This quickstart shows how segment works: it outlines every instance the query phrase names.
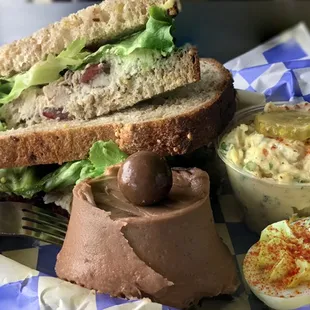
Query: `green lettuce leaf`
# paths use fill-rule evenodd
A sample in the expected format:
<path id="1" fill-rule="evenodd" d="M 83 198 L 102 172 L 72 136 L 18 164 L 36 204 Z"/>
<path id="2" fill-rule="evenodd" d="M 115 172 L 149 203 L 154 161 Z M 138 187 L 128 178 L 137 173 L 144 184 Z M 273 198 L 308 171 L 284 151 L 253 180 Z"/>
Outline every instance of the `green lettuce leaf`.
<path id="1" fill-rule="evenodd" d="M 23 91 L 29 88 L 44 85 L 56 81 L 61 77 L 61 73 L 65 70 L 75 70 L 84 68 L 87 64 L 94 63 L 98 63 L 109 55 L 127 56 L 138 50 L 157 50 L 164 56 L 172 53 L 175 48 L 173 37 L 170 32 L 174 26 L 174 19 L 167 14 L 167 9 L 154 6 L 149 9 L 149 18 L 145 30 L 137 33 L 115 44 L 107 44 L 101 47 L 95 52 L 91 54 L 84 51 L 86 39 L 79 39 L 74 41 L 63 51 L 57 56 L 49 55 L 45 61 L 41 61 L 36 64 L 27 72 L 18 74 L 10 78 L 6 79 L 0 77 L 0 104 L 5 104 L 10 102 L 19 97 Z"/>
<path id="2" fill-rule="evenodd" d="M 174 25 L 174 19 L 168 15 L 166 10 L 160 7 L 154 6 L 149 9 L 150 16 L 146 25 L 146 29 L 116 44 L 108 44 L 101 47 L 94 53 L 85 58 L 84 64 L 97 63 L 104 59 L 106 55 L 113 54 L 120 56 L 127 56 L 139 49 L 157 50 L 164 56 L 172 53 L 175 48 L 174 40 L 171 31 Z"/>
<path id="3" fill-rule="evenodd" d="M 93 178 L 102 175 L 107 167 L 124 161 L 127 157 L 127 155 L 119 149 L 117 145 L 112 141 L 105 142 L 103 141 L 97 141 L 91 148 L 89 154 L 89 159 L 65 163 L 54 171 L 42 177 L 42 167 L 35 167 L 37 166 L 18 168 L 0 169 L 0 193 L 14 194 L 26 198 L 30 198 L 35 194 L 41 191 L 50 192 L 54 190 L 63 189 L 67 187 L 72 186 L 87 178 Z"/>
<path id="4" fill-rule="evenodd" d="M 41 181 L 42 185 L 42 190 L 46 192 L 49 192 L 56 189 L 60 188 L 64 188 L 68 186 L 74 185 L 79 178 L 80 178 L 80 174 L 83 167 L 89 165 L 89 161 L 87 160 L 83 160 L 79 161 L 71 162 L 66 163 L 59 168 L 55 171 L 50 174 L 49 174 Z"/>
<path id="5" fill-rule="evenodd" d="M 108 166 L 114 165 L 124 161 L 128 157 L 125 153 L 121 151 L 115 143 L 111 141 L 106 142 L 100 141 L 94 144 L 90 150 L 89 157 L 89 164 L 84 166 L 81 171 L 79 181 L 78 179 L 77 183 L 87 178 L 94 178 L 103 174 L 105 170 Z"/>
<path id="6" fill-rule="evenodd" d="M 103 141 L 99 141 L 94 144 L 91 148 L 89 154 L 89 159 L 92 164 L 96 169 L 97 171 L 101 171 L 100 174 L 102 174 L 108 166 L 114 165 L 124 161 L 128 156 L 118 148 L 117 144 L 116 144 L 112 141 L 105 142 Z"/>
<path id="7" fill-rule="evenodd" d="M 54 172 L 49 175 L 47 175 L 43 181 L 43 189 L 46 193 L 59 188 L 64 188 L 68 186 L 73 185 L 87 178 L 93 178 L 102 175 L 107 167 L 113 165 L 123 162 L 127 157 L 127 155 L 119 149 L 119 147 L 112 141 L 99 141 L 94 143 L 89 152 L 89 159 L 64 164 L 58 169 Z"/>
<path id="8" fill-rule="evenodd" d="M 6 131 L 7 130 L 7 126 L 5 122 L 1 121 L 0 122 L 0 131 Z"/>
<path id="9" fill-rule="evenodd" d="M 34 86 L 37 86 L 47 84 L 57 80 L 61 77 L 60 73 L 64 70 L 79 66 L 89 54 L 88 52 L 83 52 L 86 41 L 85 39 L 78 39 L 73 42 L 63 51 L 57 56 L 49 55 L 45 61 L 41 61 L 32 66 L 30 70 L 24 73 L 18 74 L 8 79 L 0 79 L 0 104 L 5 104 L 19 97 L 24 90 Z"/>
<path id="10" fill-rule="evenodd" d="M 40 177 L 36 168 L 37 167 L 24 167 L 22 168 L 16 168 L 0 169 L 0 192 L 17 195 L 26 198 L 30 198 L 37 192 L 41 190 L 40 181 Z"/>
<path id="11" fill-rule="evenodd" d="M 119 149 L 117 145 L 112 141 L 105 142 L 103 141 L 97 141 L 91 148 L 89 154 L 89 159 L 74 162 L 70 162 L 63 165 L 58 169 L 54 172 L 46 176 L 42 182 L 43 184 L 43 191 L 48 192 L 69 186 L 74 185 L 79 182 L 87 178 L 94 178 L 103 174 L 105 170 L 108 166 L 114 165 L 124 161 L 127 157 L 127 155 Z"/>

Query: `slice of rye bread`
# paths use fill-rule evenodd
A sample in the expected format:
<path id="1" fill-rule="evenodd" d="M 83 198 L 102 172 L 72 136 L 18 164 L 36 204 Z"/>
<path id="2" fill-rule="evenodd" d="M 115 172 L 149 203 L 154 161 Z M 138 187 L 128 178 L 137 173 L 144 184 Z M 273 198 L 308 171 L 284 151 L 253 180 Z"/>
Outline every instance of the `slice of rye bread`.
<path id="1" fill-rule="evenodd" d="M 83 37 L 86 41 L 86 46 L 97 46 L 111 41 L 122 36 L 131 34 L 144 28 L 149 16 L 148 11 L 151 6 L 160 6 L 165 4 L 168 0 L 105 0 L 100 3 L 88 7 L 68 16 L 57 22 L 37 31 L 33 35 L 0 47 L 0 77 L 6 77 L 21 72 L 29 70 L 32 66 L 40 60 L 45 59 L 48 54 L 58 54 L 73 41 Z M 176 16 L 181 8 L 178 0 L 172 0 L 169 2 L 171 9 L 168 10 L 168 14 L 172 16 Z"/>
<path id="2" fill-rule="evenodd" d="M 102 140 L 113 140 L 119 145 L 121 149 L 130 154 L 140 150 L 150 150 L 164 156 L 171 155 L 185 154 L 207 144 L 219 135 L 232 118 L 236 109 L 236 95 L 231 74 L 219 63 L 212 59 L 201 59 L 201 81 L 162 95 L 139 104 L 131 108 L 89 121 L 74 121 L 64 122 L 52 120 L 39 125 L 35 125 L 27 128 L 6 131 L 0 134 L 0 168 L 14 167 L 56 163 L 60 163 L 86 158 L 90 148 L 95 141 Z"/>

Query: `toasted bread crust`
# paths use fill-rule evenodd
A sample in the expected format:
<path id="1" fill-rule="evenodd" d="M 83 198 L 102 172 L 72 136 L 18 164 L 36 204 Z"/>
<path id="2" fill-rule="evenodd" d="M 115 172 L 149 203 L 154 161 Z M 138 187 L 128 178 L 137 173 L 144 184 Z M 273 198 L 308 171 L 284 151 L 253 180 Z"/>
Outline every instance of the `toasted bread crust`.
<path id="1" fill-rule="evenodd" d="M 60 129 L 22 133 L 0 136 L 0 168 L 14 167 L 56 163 L 60 163 L 86 158 L 90 148 L 95 141 L 102 140 L 114 140 L 128 155 L 140 150 L 150 150 L 164 156 L 184 154 L 207 144 L 218 136 L 232 118 L 236 109 L 235 93 L 231 74 L 220 64 L 214 60 L 207 59 L 206 61 L 212 62 L 220 71 L 224 72 L 225 79 L 219 92 L 214 100 L 205 102 L 200 108 L 193 110 L 189 113 L 184 113 L 176 117 L 125 125 L 120 123 L 89 126 L 82 129 L 78 127 L 66 128 L 63 124 Z"/>
<path id="2" fill-rule="evenodd" d="M 195 81 L 199 81 L 201 78 L 200 61 L 200 59 L 198 55 L 198 51 L 196 47 L 192 47 L 189 52 L 188 54 L 192 57 L 193 67 L 193 78 Z"/>

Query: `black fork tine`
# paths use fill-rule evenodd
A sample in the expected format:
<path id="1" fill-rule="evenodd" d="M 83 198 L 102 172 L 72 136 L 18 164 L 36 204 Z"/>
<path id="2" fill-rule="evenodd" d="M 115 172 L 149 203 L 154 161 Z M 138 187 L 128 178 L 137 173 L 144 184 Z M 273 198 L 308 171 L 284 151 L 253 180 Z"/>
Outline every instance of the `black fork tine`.
<path id="1" fill-rule="evenodd" d="M 22 228 L 25 229 L 30 229 L 39 233 L 41 233 L 39 232 L 45 233 L 51 236 L 56 237 L 63 239 L 65 237 L 65 233 L 57 231 L 52 228 L 48 227 L 45 225 L 31 221 L 25 221 L 24 223 L 23 221 Z"/>
<path id="2" fill-rule="evenodd" d="M 60 228 L 56 225 L 52 224 L 49 222 L 43 221 L 37 218 L 30 217 L 26 216 L 25 216 L 21 218 L 23 219 L 22 220 L 27 223 L 33 223 L 32 226 L 35 227 L 40 228 L 43 232 L 43 228 L 44 229 L 55 234 L 58 234 L 65 235 L 67 230 L 66 227 L 62 228 Z"/>
<path id="3" fill-rule="evenodd" d="M 66 232 L 67 228 L 67 223 L 63 222 L 59 222 L 57 217 L 53 216 L 54 215 L 49 215 L 42 213 L 35 212 L 31 210 L 27 209 L 22 209 L 23 212 L 25 216 L 24 215 L 23 219 L 27 218 L 28 220 L 37 222 L 41 224 L 44 224 L 57 230 Z"/>
<path id="4" fill-rule="evenodd" d="M 54 244 L 58 239 L 58 243 L 62 243 L 65 237 L 67 229 L 68 221 L 66 217 L 59 215 L 42 208 L 34 206 L 31 206 L 31 208 L 23 208 L 22 210 L 24 214 L 22 218 L 23 222 L 22 227 L 24 230 L 28 230 L 32 236 L 38 239 L 49 242 L 50 243 L 52 239 Z"/>
<path id="5" fill-rule="evenodd" d="M 25 234 L 44 241 L 48 241 L 51 239 L 58 240 L 59 242 L 63 242 L 64 238 L 65 238 L 66 232 L 60 231 L 59 230 L 52 227 L 29 218 L 24 218 L 22 224 L 22 228 Z"/>
<path id="6" fill-rule="evenodd" d="M 23 226 L 24 234 L 24 235 L 43 241 L 49 243 L 60 245 L 62 245 L 64 240 L 64 237 L 57 236 L 47 233 L 41 231 L 29 226 Z"/>
<path id="7" fill-rule="evenodd" d="M 69 220 L 64 216 L 56 214 L 49 210 L 42 207 L 37 207 L 27 203 L 5 201 L 7 202 L 0 202 L 0 236 L 27 236 L 50 243 L 60 245 L 63 243 L 66 233 Z"/>
<path id="8" fill-rule="evenodd" d="M 28 208 L 24 208 L 31 212 L 36 213 L 39 215 L 41 215 L 51 219 L 52 221 L 53 219 L 56 220 L 57 218 L 57 222 L 61 223 L 68 224 L 68 218 L 59 214 L 57 214 L 45 209 L 46 208 L 35 207 L 37 206 L 31 206 L 31 210 Z"/>

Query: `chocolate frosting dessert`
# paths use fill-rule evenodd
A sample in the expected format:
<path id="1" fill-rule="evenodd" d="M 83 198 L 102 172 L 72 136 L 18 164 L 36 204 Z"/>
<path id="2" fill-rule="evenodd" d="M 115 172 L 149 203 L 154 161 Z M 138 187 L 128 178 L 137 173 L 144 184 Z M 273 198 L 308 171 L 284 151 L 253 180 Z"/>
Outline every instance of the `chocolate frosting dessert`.
<path id="1" fill-rule="evenodd" d="M 207 173 L 197 169 L 172 169 L 172 187 L 166 198 L 158 203 L 145 207 L 136 205 L 127 200 L 119 188 L 117 175 L 120 167 L 110 167 L 103 177 L 79 183 L 74 189 L 73 196 L 72 212 L 65 241 L 57 259 L 56 270 L 58 277 L 115 297 L 135 298 L 148 297 L 159 303 L 179 308 L 183 308 L 196 303 L 203 297 L 212 297 L 221 294 L 231 294 L 237 289 L 238 283 L 235 262 L 231 254 L 216 232 L 209 200 L 209 178 Z"/>

